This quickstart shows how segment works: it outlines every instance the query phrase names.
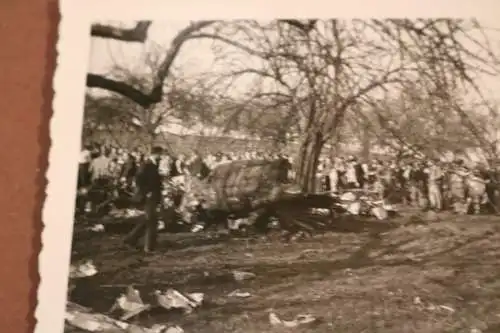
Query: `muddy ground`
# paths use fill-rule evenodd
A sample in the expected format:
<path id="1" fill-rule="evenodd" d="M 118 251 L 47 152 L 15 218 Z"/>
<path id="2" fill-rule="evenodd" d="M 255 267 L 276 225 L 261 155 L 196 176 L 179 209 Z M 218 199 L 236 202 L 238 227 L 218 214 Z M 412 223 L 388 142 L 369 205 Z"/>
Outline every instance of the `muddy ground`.
<path id="1" fill-rule="evenodd" d="M 73 260 L 92 258 L 100 271 L 98 275 L 80 283 L 72 296 L 72 301 L 102 312 L 109 310 L 115 298 L 131 283 L 145 296 L 156 289 L 175 288 L 182 292 L 203 292 L 206 296 L 206 303 L 191 314 L 152 312 L 135 320 L 144 325 L 167 322 L 180 325 L 186 333 L 209 332 L 242 332 L 255 333 L 293 331 L 300 332 L 379 332 L 390 333 L 419 332 L 425 333 L 460 332 L 500 332 L 500 216 L 455 216 L 447 213 L 433 214 L 411 212 L 395 219 L 393 223 L 372 221 L 362 222 L 355 220 L 347 221 L 336 230 L 295 242 L 287 242 L 261 237 L 235 238 L 218 231 L 191 234 L 161 234 L 158 253 L 144 255 L 121 244 L 122 235 L 99 233 L 73 241 Z M 321 319 L 315 326 L 286 329 L 271 326 L 267 317 L 271 309 L 283 319 L 290 319 L 299 314 L 311 314 Z M 236 283 L 231 274 L 232 269 L 256 273 L 256 279 Z M 253 294 L 250 298 L 232 298 L 227 295 L 236 289 Z"/>

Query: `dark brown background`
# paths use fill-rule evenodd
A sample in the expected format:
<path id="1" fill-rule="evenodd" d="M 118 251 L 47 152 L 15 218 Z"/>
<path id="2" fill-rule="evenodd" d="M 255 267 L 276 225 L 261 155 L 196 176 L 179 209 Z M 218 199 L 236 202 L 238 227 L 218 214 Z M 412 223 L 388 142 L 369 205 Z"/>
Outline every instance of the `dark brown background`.
<path id="1" fill-rule="evenodd" d="M 51 85 L 55 61 L 55 42 L 57 38 L 58 10 L 56 0 L 0 0 L 0 38 L 3 42 L 0 48 L 0 110 L 2 117 L 0 121 L 0 182 L 2 189 L 0 193 L 0 331 L 7 333 L 30 332 L 34 331 L 33 311 L 36 303 L 36 290 L 38 283 L 37 255 L 40 248 L 41 212 L 45 182 L 44 175 L 47 163 L 47 155 L 49 144 L 48 123 L 51 113 L 52 89 Z"/>

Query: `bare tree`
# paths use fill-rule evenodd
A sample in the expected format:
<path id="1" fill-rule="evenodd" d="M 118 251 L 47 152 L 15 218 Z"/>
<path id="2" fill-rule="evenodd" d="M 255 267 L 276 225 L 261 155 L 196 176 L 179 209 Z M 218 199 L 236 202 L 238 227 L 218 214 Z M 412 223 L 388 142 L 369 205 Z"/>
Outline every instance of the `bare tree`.
<path id="1" fill-rule="evenodd" d="M 246 93 L 246 98 L 254 104 L 287 106 L 290 119 L 294 119 L 301 138 L 299 155 L 296 164 L 298 180 L 304 191 L 312 191 L 315 186 L 315 176 L 319 156 L 325 144 L 337 138 L 347 116 L 378 120 L 378 126 L 391 135 L 400 146 L 409 145 L 393 117 L 398 114 L 397 108 L 388 106 L 401 95 L 400 90 L 416 87 L 427 95 L 442 101 L 439 107 L 426 105 L 428 108 L 441 109 L 445 105 L 466 125 L 477 141 L 482 141 L 479 130 L 464 106 L 453 98 L 466 88 L 476 89 L 475 78 L 476 73 L 496 73 L 496 60 L 486 45 L 474 37 L 474 31 L 480 31 L 480 26 L 475 21 L 443 19 L 401 20 L 355 20 L 349 21 L 332 19 L 328 20 L 279 20 L 266 23 L 251 21 L 215 22 L 200 22 L 191 24 L 175 37 L 152 81 L 152 89 L 146 93 L 121 81 L 89 75 L 88 86 L 99 87 L 122 94 L 145 108 L 161 101 L 164 90 L 163 83 L 169 72 L 172 62 L 186 40 L 198 38 L 209 38 L 219 47 L 213 50 L 230 70 L 218 79 L 219 83 L 227 86 L 226 78 L 234 83 L 237 77 L 252 76 L 256 79 Z M 239 51 L 257 61 L 258 65 L 228 59 L 228 54 Z M 470 51 L 469 44 L 477 45 L 478 52 Z"/>
<path id="2" fill-rule="evenodd" d="M 87 87 L 94 88 L 100 88 L 117 93 L 130 99 L 143 108 L 148 108 L 154 104 L 158 103 L 162 100 L 164 91 L 164 83 L 170 72 L 171 67 L 175 59 L 179 53 L 184 43 L 188 40 L 193 33 L 213 23 L 213 21 L 199 21 L 191 24 L 177 33 L 170 45 L 157 69 L 152 79 L 152 88 L 148 91 L 143 91 L 123 81 L 105 77 L 101 75 L 89 73 L 87 76 Z M 147 33 L 150 26 L 151 22 L 147 21 L 141 21 L 132 29 L 124 29 L 105 25 L 95 24 L 91 27 L 91 36 L 118 40 L 126 42 L 144 42 L 147 37 Z"/>
<path id="3" fill-rule="evenodd" d="M 492 55 L 473 54 L 466 45 L 466 39 L 482 46 L 473 36 L 473 30 L 477 29 L 477 23 L 468 21 L 443 19 L 427 20 L 367 20 L 346 21 L 333 19 L 324 21 L 312 21 L 296 25 L 286 21 L 276 21 L 267 23 L 251 22 L 234 22 L 218 29 L 217 34 L 199 33 L 194 37 L 212 38 L 262 60 L 262 66 L 249 68 L 239 67 L 229 72 L 227 76 L 244 75 L 255 75 L 267 82 L 264 89 L 267 95 L 274 95 L 276 99 L 287 100 L 290 112 L 300 115 L 301 147 L 297 162 L 298 181 L 305 191 L 313 190 L 319 156 L 325 143 L 335 138 L 347 115 L 353 113 L 355 117 L 363 117 L 359 110 L 370 110 L 392 135 L 403 145 L 405 140 L 395 123 L 381 120 L 392 118 L 381 101 L 398 97 L 399 91 L 405 88 L 415 86 L 429 95 L 439 96 L 449 104 L 464 123 L 467 119 L 467 112 L 449 96 L 459 88 L 474 86 L 474 74 L 481 72 L 495 72 Z M 235 33 L 239 34 L 238 40 L 230 39 Z M 224 28 L 228 29 L 225 36 Z"/>

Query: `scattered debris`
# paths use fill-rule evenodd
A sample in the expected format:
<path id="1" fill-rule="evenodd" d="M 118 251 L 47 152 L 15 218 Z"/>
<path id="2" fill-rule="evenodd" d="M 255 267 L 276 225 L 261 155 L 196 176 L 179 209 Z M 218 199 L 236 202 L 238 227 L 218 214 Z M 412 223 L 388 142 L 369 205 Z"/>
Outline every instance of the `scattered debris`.
<path id="1" fill-rule="evenodd" d="M 163 308 L 168 310 L 173 309 L 182 309 L 186 313 L 191 313 L 195 308 L 200 306 L 204 299 L 204 293 L 192 293 L 184 295 L 178 291 L 173 289 L 169 289 L 163 293 L 157 289 L 154 293 L 159 306 Z"/>
<path id="2" fill-rule="evenodd" d="M 228 229 L 233 231 L 238 230 L 242 227 L 246 226 L 250 226 L 253 224 L 248 220 L 250 219 L 241 218 L 240 219 L 230 220 L 228 220 Z"/>
<path id="3" fill-rule="evenodd" d="M 92 276 L 98 273 L 98 271 L 92 260 L 88 260 L 84 262 L 78 265 L 79 264 L 71 264 L 70 267 L 69 277 L 70 279 L 74 279 L 88 277 Z"/>
<path id="4" fill-rule="evenodd" d="M 178 326 L 173 326 L 169 327 L 163 324 L 155 324 L 150 328 L 128 323 L 123 320 L 125 319 L 117 320 L 103 314 L 92 312 L 91 310 L 74 303 L 68 301 L 66 309 L 65 321 L 69 325 L 88 332 L 127 333 L 184 333 L 184 330 Z"/>
<path id="5" fill-rule="evenodd" d="M 151 308 L 151 305 L 147 304 L 144 304 L 140 296 L 140 292 L 132 287 L 134 286 L 128 286 L 126 293 L 119 296 L 112 307 L 109 312 L 111 313 L 117 309 L 121 309 L 124 313 L 120 320 L 127 320 Z"/>
<path id="6" fill-rule="evenodd" d="M 141 216 L 145 215 L 145 212 L 141 210 L 128 208 L 129 209 L 119 209 L 121 210 L 116 209 L 112 210 L 109 214 L 110 216 L 118 218 L 132 218 Z"/>
<path id="7" fill-rule="evenodd" d="M 440 305 L 439 308 L 440 308 L 447 311 L 451 313 L 454 313 L 456 310 L 448 306 L 442 305 Z"/>
<path id="8" fill-rule="evenodd" d="M 229 297 L 236 297 L 243 298 L 247 298 L 253 296 L 248 292 L 242 292 L 238 290 L 235 290 L 228 294 Z"/>
<path id="9" fill-rule="evenodd" d="M 84 230 L 95 232 L 104 232 L 105 230 L 104 225 L 102 224 L 95 224 L 95 225 L 88 227 Z"/>
<path id="10" fill-rule="evenodd" d="M 435 311 L 444 310 L 450 313 L 452 313 L 456 312 L 456 310 L 450 306 L 442 305 L 437 306 L 433 304 L 428 302 L 426 307 L 423 301 L 422 301 L 420 297 L 416 296 L 413 300 L 413 304 L 416 305 L 421 306 L 426 309 L 430 311 Z"/>
<path id="11" fill-rule="evenodd" d="M 387 219 L 389 215 L 387 210 L 383 207 L 377 206 L 379 207 L 374 207 L 371 209 L 371 213 L 379 220 L 385 220 Z"/>
<path id="12" fill-rule="evenodd" d="M 255 274 L 250 272 L 240 271 L 235 270 L 232 272 L 235 280 L 239 282 L 246 280 L 249 280 L 255 278 L 256 276 Z"/>
<path id="13" fill-rule="evenodd" d="M 317 322 L 317 318 L 313 317 L 313 316 L 308 314 L 304 315 L 297 315 L 294 320 L 289 321 L 280 319 L 274 312 L 270 312 L 272 313 L 269 313 L 269 320 L 272 326 L 282 326 L 290 328 L 295 327 L 302 325 L 311 324 Z"/>
<path id="14" fill-rule="evenodd" d="M 192 227 L 191 232 L 196 233 L 201 231 L 204 230 L 205 226 L 203 224 L 197 223 L 199 224 L 196 224 Z"/>
<path id="15" fill-rule="evenodd" d="M 308 237 L 308 233 L 307 233 L 303 231 L 299 231 L 295 233 L 291 236 L 289 240 L 293 242 L 293 241 L 297 241 L 302 239 L 306 239 Z"/>
<path id="16" fill-rule="evenodd" d="M 329 209 L 323 208 L 312 208 L 311 211 L 312 215 L 313 214 L 324 216 L 328 216 L 331 212 Z"/>
<path id="17" fill-rule="evenodd" d="M 161 221 L 158 221 L 158 229 L 159 231 L 164 230 L 166 226 L 165 227 L 165 222 Z"/>
<path id="18" fill-rule="evenodd" d="M 171 326 L 173 327 L 169 327 L 166 331 L 163 332 L 166 333 L 184 333 L 184 331 L 181 327 L 177 326 Z"/>
<path id="19" fill-rule="evenodd" d="M 80 305 L 70 301 L 67 301 L 66 305 L 66 309 L 70 311 L 87 312 L 92 312 L 92 310 L 91 309 Z"/>
<path id="20" fill-rule="evenodd" d="M 124 330 L 129 328 L 129 324 L 121 321 L 116 320 L 108 316 L 98 313 L 80 312 L 76 310 L 67 310 L 65 317 L 66 322 L 73 326 L 89 332 L 95 332 L 110 331 L 118 329 Z"/>
<path id="21" fill-rule="evenodd" d="M 150 328 L 148 328 L 132 324 L 127 328 L 126 333 L 165 333 L 169 332 L 170 327 L 168 329 L 166 325 L 159 324 L 155 324 Z"/>

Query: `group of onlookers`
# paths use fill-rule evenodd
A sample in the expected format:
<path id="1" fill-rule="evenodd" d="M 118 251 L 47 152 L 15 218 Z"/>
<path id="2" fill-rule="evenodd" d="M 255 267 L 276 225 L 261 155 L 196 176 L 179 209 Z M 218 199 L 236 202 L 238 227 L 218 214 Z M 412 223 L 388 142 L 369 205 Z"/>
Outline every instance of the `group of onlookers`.
<path id="1" fill-rule="evenodd" d="M 470 201 L 479 200 L 487 206 L 489 211 L 496 212 L 498 208 L 499 193 L 500 169 L 491 166 L 479 165 L 473 168 L 467 167 L 462 159 L 449 162 L 444 162 L 437 159 L 397 161 L 393 160 L 385 161 L 375 160 L 369 163 L 362 163 L 356 158 L 352 156 L 348 158 L 321 159 L 318 174 L 322 190 L 336 192 L 343 190 L 360 188 L 376 192 L 381 199 L 396 195 L 407 204 L 435 210 L 452 209 L 467 205 Z"/>
<path id="2" fill-rule="evenodd" d="M 479 165 L 474 168 L 468 168 L 462 160 L 443 162 L 437 159 L 418 160 L 408 159 L 402 161 L 390 160 L 375 160 L 363 163 L 353 155 L 348 157 L 321 157 L 318 166 L 318 191 L 338 192 L 351 189 L 365 189 L 376 193 L 380 199 L 396 195 L 409 205 L 425 207 L 440 210 L 452 207 L 456 201 L 465 202 L 484 187 L 482 200 L 489 202 L 492 210 L 496 209 L 499 198 L 498 189 L 500 167 L 484 166 Z M 103 187 L 118 182 L 132 187 L 137 185 L 137 177 L 142 165 L 148 160 L 149 156 L 136 150 L 130 151 L 123 149 L 95 144 L 82 149 L 78 181 L 80 188 L 93 184 Z M 174 178 L 185 175 L 194 176 L 203 179 L 218 165 L 238 160 L 271 160 L 281 158 L 290 162 L 288 178 L 294 178 L 293 159 L 283 154 L 252 151 L 209 154 L 202 156 L 198 153 L 172 155 L 162 150 L 158 164 L 158 171 L 164 177 Z"/>
<path id="3" fill-rule="evenodd" d="M 137 173 L 143 163 L 148 159 L 148 155 L 137 150 L 129 151 L 119 148 L 95 144 L 85 146 L 81 152 L 78 182 L 78 187 L 82 187 L 87 186 L 92 183 L 108 183 L 112 181 L 120 181 L 132 184 L 136 180 Z M 204 156 L 198 153 L 194 152 L 189 155 L 181 154 L 175 155 L 162 150 L 159 162 L 159 171 L 163 176 L 175 177 L 187 174 L 201 178 L 206 177 L 211 170 L 218 165 L 238 160 L 270 160 L 285 157 L 287 156 L 276 153 L 268 153 L 255 151 L 245 152 L 235 152 L 208 154 Z"/>
<path id="4" fill-rule="evenodd" d="M 446 163 L 435 159 L 424 160 L 386 161 L 375 160 L 368 163 L 363 163 L 353 156 L 349 157 L 320 158 L 317 174 L 318 191 L 337 193 L 349 190 L 361 189 L 374 193 L 381 200 L 391 200 L 396 197 L 405 203 L 410 205 L 434 210 L 453 209 L 461 212 L 472 203 L 478 213 L 480 204 L 485 204 L 492 213 L 498 212 L 500 168 L 485 167 L 467 168 L 461 160 Z M 293 159 L 281 154 L 260 152 L 220 153 L 203 156 L 198 153 L 174 155 L 159 147 L 154 147 L 149 154 L 95 144 L 84 147 L 81 153 L 78 180 L 79 193 L 84 193 L 91 189 L 95 204 L 105 201 L 110 191 L 116 191 L 117 187 L 133 192 L 136 202 L 140 202 L 148 216 L 147 221 L 139 225 L 127 238 L 127 244 L 135 246 L 139 236 L 145 233 L 148 245 L 144 249 L 154 249 L 156 224 L 156 208 L 164 198 L 164 179 L 175 180 L 195 177 L 203 180 L 218 165 L 240 160 L 277 160 L 286 161 L 286 177 L 289 181 L 294 179 Z M 77 200 L 77 212 L 85 211 L 84 203 Z M 190 191 L 187 187 L 182 191 Z"/>

